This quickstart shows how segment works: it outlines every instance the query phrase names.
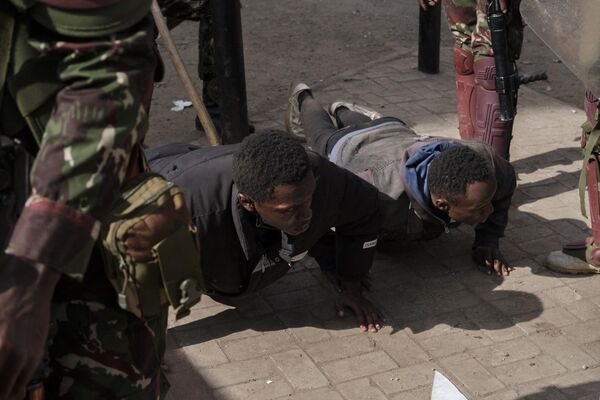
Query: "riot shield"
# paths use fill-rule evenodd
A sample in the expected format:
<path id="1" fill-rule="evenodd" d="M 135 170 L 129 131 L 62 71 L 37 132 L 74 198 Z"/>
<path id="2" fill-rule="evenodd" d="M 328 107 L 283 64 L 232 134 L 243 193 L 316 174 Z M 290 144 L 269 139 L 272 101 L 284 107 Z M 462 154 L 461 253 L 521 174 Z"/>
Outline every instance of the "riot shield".
<path id="1" fill-rule="evenodd" d="M 521 2 L 520 11 L 526 23 L 556 54 L 569 69 L 590 89 L 595 93 L 600 93 L 600 3 L 596 0 L 526 0 Z"/>

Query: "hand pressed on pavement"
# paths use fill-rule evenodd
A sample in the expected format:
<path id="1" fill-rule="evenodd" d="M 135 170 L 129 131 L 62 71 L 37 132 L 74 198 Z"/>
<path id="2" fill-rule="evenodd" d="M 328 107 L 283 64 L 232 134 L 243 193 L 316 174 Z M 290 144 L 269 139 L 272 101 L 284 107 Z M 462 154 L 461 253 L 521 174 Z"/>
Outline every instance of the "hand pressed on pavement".
<path id="1" fill-rule="evenodd" d="M 382 313 L 367 299 L 362 294 L 362 284 L 359 280 L 358 282 L 345 282 L 341 283 L 342 291 L 336 301 L 336 311 L 340 317 L 344 315 L 344 310 L 348 308 L 353 311 L 358 321 L 361 331 L 366 332 L 377 332 L 383 325 L 384 318 Z"/>
<path id="2" fill-rule="evenodd" d="M 487 273 L 491 275 L 492 274 L 503 277 L 508 276 L 513 269 L 505 259 L 498 248 L 484 246 L 480 246 L 473 249 L 472 254 L 473 260 L 477 263 L 487 268 Z"/>
<path id="3" fill-rule="evenodd" d="M 39 364 L 42 358 L 45 346 L 50 317 L 50 306 L 54 288 L 60 276 L 58 272 L 42 265 L 8 255 L 0 255 L 0 400 L 9 399 L 24 399 L 26 386 Z"/>

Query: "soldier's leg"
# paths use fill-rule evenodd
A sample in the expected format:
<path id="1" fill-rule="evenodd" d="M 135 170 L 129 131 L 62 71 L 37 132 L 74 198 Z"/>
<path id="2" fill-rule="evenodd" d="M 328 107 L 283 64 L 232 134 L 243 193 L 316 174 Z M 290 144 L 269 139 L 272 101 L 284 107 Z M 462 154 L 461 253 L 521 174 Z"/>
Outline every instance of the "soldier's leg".
<path id="1" fill-rule="evenodd" d="M 84 399 L 88 400 L 115 399 L 162 399 L 168 389 L 168 383 L 161 369 L 161 364 L 165 349 L 167 309 L 153 317 L 141 319 L 122 309 L 117 304 L 115 291 L 107 279 L 98 254 L 94 252 L 85 279 L 81 282 L 66 278 L 59 282 L 52 305 L 53 316 L 48 349 L 50 375 L 43 381 L 49 399 Z"/>
<path id="2" fill-rule="evenodd" d="M 587 187 L 587 196 L 589 203 L 589 210 L 592 229 L 592 236 L 585 239 L 564 245 L 562 251 L 553 251 L 546 257 L 545 265 L 554 271 L 566 273 L 600 273 L 600 212 L 599 183 L 600 152 L 597 145 L 598 141 L 595 137 L 596 145 L 591 151 L 590 157 L 584 160 L 582 168 L 585 168 L 586 178 L 584 183 Z M 584 109 L 586 113 L 587 121 L 582 132 L 581 143 L 585 155 L 587 145 L 590 141 L 591 134 L 600 127 L 600 101 L 591 91 L 587 89 L 584 104 Z M 580 188 L 580 195 L 585 188 Z"/>
<path id="3" fill-rule="evenodd" d="M 477 24 L 472 37 L 472 46 L 474 57 L 475 88 L 474 133 L 475 137 L 491 145 L 497 154 L 505 159 L 509 159 L 509 152 L 512 135 L 513 121 L 501 121 L 500 116 L 500 109 L 499 98 L 496 92 L 496 71 L 491 44 L 491 38 L 486 16 L 487 0 L 478 0 L 477 11 Z M 513 0 L 509 14 L 509 45 L 511 56 L 515 61 L 518 57 L 521 49 L 523 24 L 518 10 L 519 2 Z"/>
<path id="4" fill-rule="evenodd" d="M 473 138 L 473 120 L 472 111 L 474 107 L 474 85 L 473 54 L 471 48 L 471 38 L 476 22 L 476 4 L 475 0 L 459 1 L 461 0 L 450 0 L 444 2 L 446 12 L 449 26 L 454 38 L 453 58 L 455 70 L 456 92 L 456 97 L 459 126 L 459 131 L 461 138 L 468 139 Z"/>

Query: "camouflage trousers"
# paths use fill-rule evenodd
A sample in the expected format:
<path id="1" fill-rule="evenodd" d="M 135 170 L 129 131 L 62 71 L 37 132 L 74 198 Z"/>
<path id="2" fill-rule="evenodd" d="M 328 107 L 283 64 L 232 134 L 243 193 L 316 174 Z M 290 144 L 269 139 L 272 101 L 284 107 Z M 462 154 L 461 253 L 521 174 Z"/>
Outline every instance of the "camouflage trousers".
<path id="1" fill-rule="evenodd" d="M 173 29 L 183 21 L 199 21 L 198 46 L 199 61 L 198 64 L 198 75 L 203 82 L 203 94 L 205 102 L 208 100 L 214 103 L 218 103 L 218 92 L 216 74 L 213 31 L 213 21 L 210 6 L 210 0 L 159 0 L 158 2 L 166 19 L 169 29 Z"/>
<path id="2" fill-rule="evenodd" d="M 52 319 L 48 344 L 48 365 L 50 374 L 44 381 L 48 399 L 81 399 L 90 400 L 121 399 L 144 400 L 164 398 L 169 386 L 161 368 L 164 353 L 167 322 L 167 309 L 153 317 L 141 319 L 118 307 L 114 290 L 106 278 L 98 254 L 94 255 L 83 283 L 65 278 L 59 282 L 52 305 Z"/>
<path id="3" fill-rule="evenodd" d="M 483 56 L 493 56 L 493 52 L 491 44 L 491 36 L 486 16 L 488 3 L 488 0 L 445 0 L 444 3 L 450 29 L 453 35 L 456 47 L 466 50 L 472 53 L 476 59 Z M 508 0 L 509 6 L 509 10 L 508 14 L 509 18 L 509 50 L 512 57 L 515 60 L 519 58 L 521 50 L 523 38 L 523 22 L 519 10 L 520 0 Z"/>
<path id="4" fill-rule="evenodd" d="M 151 319 L 140 319 L 120 309 L 116 303 L 116 294 L 108 282 L 94 250 L 100 224 L 110 210 L 128 173 L 131 155 L 143 140 L 147 127 L 146 107 L 149 103 L 156 61 L 153 49 L 153 29 L 150 19 L 145 19 L 129 29 L 104 36 L 85 39 L 60 35 L 39 25 L 26 14 L 17 14 L 3 3 L 0 7 L 4 17 L 12 15 L 9 53 L 10 67 L 0 88 L 0 135 L 21 139 L 35 156 L 31 178 L 32 194 L 20 217 L 7 250 L 15 255 L 41 262 L 60 271 L 64 275 L 55 290 L 47 350 L 50 375 L 45 382 L 50 399 L 157 399 L 163 396 L 168 386 L 160 368 L 165 345 L 167 310 Z"/>

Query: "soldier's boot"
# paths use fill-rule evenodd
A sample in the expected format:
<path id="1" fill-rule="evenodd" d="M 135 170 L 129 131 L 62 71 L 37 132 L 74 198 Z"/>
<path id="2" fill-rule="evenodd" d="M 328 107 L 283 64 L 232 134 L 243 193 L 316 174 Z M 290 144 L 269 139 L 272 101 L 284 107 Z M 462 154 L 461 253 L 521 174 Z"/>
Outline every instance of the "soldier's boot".
<path id="1" fill-rule="evenodd" d="M 598 169 L 600 165 L 600 153 L 597 148 L 593 150 L 591 159 L 584 163 L 587 174 L 586 184 L 592 230 L 592 236 L 581 240 L 564 244 L 562 251 L 555 251 L 550 253 L 545 260 L 545 264 L 548 268 L 558 272 L 578 274 L 587 273 L 600 273 L 600 212 L 599 183 Z M 593 127 L 598 128 L 600 121 L 598 116 L 599 100 L 589 89 L 586 93 L 584 108 L 588 122 Z M 581 147 L 585 150 L 589 133 L 583 130 L 581 138 Z"/>
<path id="2" fill-rule="evenodd" d="M 509 151 L 512 135 L 513 121 L 502 121 L 500 118 L 500 110 L 499 97 L 496 91 L 496 84 L 495 80 L 496 76 L 495 62 L 493 57 L 483 57 L 474 61 L 475 87 L 474 137 L 490 145 L 494 150 L 496 154 L 507 160 L 509 159 Z"/>
<path id="3" fill-rule="evenodd" d="M 454 58 L 456 89 L 456 98 L 460 137 L 463 139 L 470 139 L 474 138 L 473 113 L 475 105 L 474 95 L 475 77 L 473 67 L 473 54 L 463 49 L 454 47 Z"/>

